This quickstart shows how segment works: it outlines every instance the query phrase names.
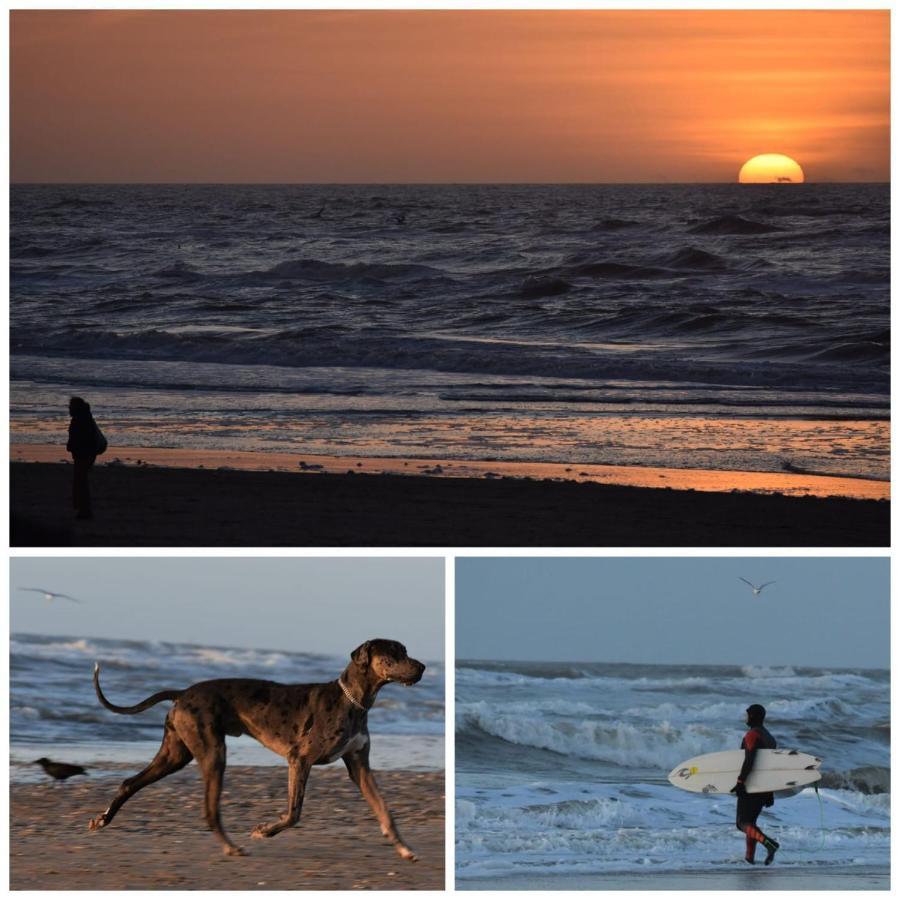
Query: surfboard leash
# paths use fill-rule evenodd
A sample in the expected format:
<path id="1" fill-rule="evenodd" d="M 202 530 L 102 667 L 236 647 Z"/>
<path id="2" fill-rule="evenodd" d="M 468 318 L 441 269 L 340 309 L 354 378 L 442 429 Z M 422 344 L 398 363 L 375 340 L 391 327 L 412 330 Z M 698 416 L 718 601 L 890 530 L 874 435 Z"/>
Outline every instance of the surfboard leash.
<path id="1" fill-rule="evenodd" d="M 820 814 L 820 826 L 821 844 L 819 850 L 824 850 L 825 844 L 824 806 L 819 791 L 818 784 L 813 784 L 818 801 Z"/>

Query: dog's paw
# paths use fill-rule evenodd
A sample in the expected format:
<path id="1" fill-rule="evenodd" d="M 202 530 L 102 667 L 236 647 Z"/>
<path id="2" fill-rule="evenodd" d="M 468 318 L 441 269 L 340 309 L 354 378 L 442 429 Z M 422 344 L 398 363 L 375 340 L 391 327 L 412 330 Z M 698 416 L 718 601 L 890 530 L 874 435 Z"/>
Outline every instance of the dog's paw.
<path id="1" fill-rule="evenodd" d="M 411 862 L 416 862 L 419 858 L 415 852 L 410 848 L 404 845 L 402 845 L 397 847 L 397 852 L 402 858 Z"/>
<path id="2" fill-rule="evenodd" d="M 251 833 L 251 839 L 264 839 L 272 836 L 272 831 L 271 826 L 264 824 L 260 824 L 255 827 Z"/>
<path id="3" fill-rule="evenodd" d="M 224 847 L 224 855 L 239 857 L 247 856 L 248 854 L 240 847 L 233 845 Z"/>
<path id="4" fill-rule="evenodd" d="M 88 827 L 91 832 L 97 831 L 103 828 L 107 824 L 106 821 L 105 815 L 100 815 L 90 820 Z"/>

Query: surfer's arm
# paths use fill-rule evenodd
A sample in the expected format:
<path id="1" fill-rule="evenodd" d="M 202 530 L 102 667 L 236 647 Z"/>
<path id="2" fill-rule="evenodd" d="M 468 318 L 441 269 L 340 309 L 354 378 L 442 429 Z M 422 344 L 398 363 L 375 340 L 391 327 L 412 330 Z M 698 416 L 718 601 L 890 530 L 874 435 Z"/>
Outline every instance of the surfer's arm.
<path id="1" fill-rule="evenodd" d="M 759 737 L 756 732 L 750 731 L 745 737 L 742 743 L 745 754 L 744 761 L 737 779 L 737 783 L 741 785 L 745 784 L 755 762 L 756 753 L 758 749 Z"/>

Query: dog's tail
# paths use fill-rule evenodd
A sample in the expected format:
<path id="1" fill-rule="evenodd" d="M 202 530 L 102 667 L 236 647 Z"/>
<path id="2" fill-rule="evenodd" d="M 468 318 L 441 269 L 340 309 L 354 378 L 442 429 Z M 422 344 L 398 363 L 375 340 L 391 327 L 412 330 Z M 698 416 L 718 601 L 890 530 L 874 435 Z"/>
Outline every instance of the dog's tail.
<path id="1" fill-rule="evenodd" d="M 177 700 L 184 691 L 178 690 L 165 690 L 156 693 L 136 705 L 128 707 L 118 706 L 111 703 L 103 694 L 99 682 L 100 664 L 95 662 L 93 677 L 93 682 L 98 699 L 103 706 L 114 713 L 131 715 L 139 713 L 161 702 L 168 700 Z"/>

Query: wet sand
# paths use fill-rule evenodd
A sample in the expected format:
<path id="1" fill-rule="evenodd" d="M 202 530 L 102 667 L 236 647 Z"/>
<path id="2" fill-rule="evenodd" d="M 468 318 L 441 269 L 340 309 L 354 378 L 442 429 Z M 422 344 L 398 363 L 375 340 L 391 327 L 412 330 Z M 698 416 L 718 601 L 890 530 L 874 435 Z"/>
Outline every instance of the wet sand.
<path id="1" fill-rule="evenodd" d="M 889 546 L 890 501 L 754 493 L 644 488 L 576 481 L 379 474 L 326 474 L 316 470 L 287 472 L 101 464 L 90 474 L 96 518 L 76 523 L 69 507 L 71 467 L 65 463 L 11 463 L 12 546 L 244 546 L 355 547 L 378 546 L 521 547 L 792 546 Z"/>
<path id="2" fill-rule="evenodd" d="M 786 496 L 842 497 L 856 499 L 887 500 L 890 496 L 890 482 L 857 477 L 820 475 L 800 471 L 782 472 L 762 472 L 611 465 L 488 460 L 454 460 L 390 457 L 299 455 L 295 452 L 257 452 L 236 450 L 165 448 L 117 447 L 98 461 L 104 465 L 144 465 L 164 467 L 335 474 L 424 475 L 445 478 L 491 479 L 506 478 L 584 482 L 622 486 L 725 493 L 733 491 L 778 494 Z M 12 444 L 10 454 L 13 462 L 71 462 L 59 444 L 37 444 Z"/>
<path id="3" fill-rule="evenodd" d="M 194 765 L 144 789 L 126 804 L 112 824 L 99 833 L 88 832 L 87 820 L 107 807 L 121 778 L 77 778 L 65 783 L 12 784 L 10 794 L 10 888 L 64 890 L 288 890 L 413 889 L 444 890 L 444 781 L 442 773 L 379 772 L 378 781 L 405 841 L 419 854 L 418 863 L 403 861 L 381 835 L 376 819 L 342 768 L 316 769 L 311 775 L 300 825 L 268 840 L 250 840 L 249 833 L 256 824 L 281 814 L 286 803 L 287 771 L 279 767 L 228 767 L 221 811 L 225 828 L 249 856 L 227 857 L 206 827 L 201 814 L 202 782 Z M 129 766 L 120 777 L 135 773 Z"/>
<path id="4" fill-rule="evenodd" d="M 579 890 L 618 891 L 636 890 L 645 891 L 697 891 L 712 890 L 719 891 L 766 890 L 771 891 L 874 890 L 887 891 L 890 887 L 890 875 L 887 867 L 831 868 L 814 865 L 787 867 L 740 866 L 738 861 L 733 871 L 727 871 L 631 872 L 585 875 L 526 875 L 458 880 L 456 890 L 533 890 L 556 891 Z"/>

